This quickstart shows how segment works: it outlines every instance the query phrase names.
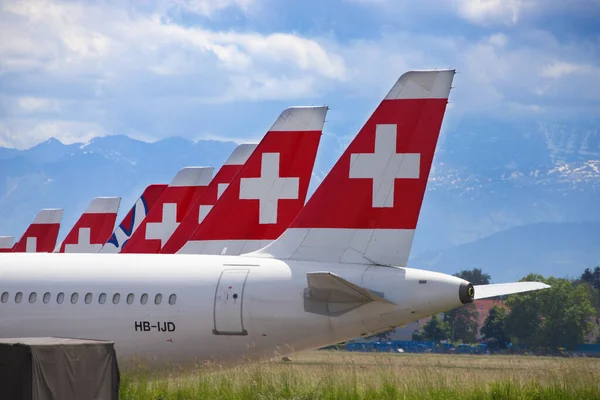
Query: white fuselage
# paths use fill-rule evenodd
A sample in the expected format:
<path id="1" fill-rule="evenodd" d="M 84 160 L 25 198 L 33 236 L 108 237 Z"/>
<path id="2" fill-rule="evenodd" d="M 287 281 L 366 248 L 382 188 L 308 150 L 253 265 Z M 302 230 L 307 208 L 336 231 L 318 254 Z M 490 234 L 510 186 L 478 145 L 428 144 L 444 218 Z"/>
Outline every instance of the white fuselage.
<path id="1" fill-rule="evenodd" d="M 0 338 L 52 336 L 112 340 L 121 359 L 136 355 L 162 361 L 212 360 L 226 362 L 254 356 L 264 358 L 306 349 L 316 348 L 405 324 L 419 318 L 460 306 L 459 287 L 464 281 L 452 276 L 422 270 L 349 264 L 332 264 L 243 257 L 192 255 L 82 254 L 1 254 L 0 259 Z M 394 304 L 370 302 L 339 315 L 329 315 L 318 306 L 306 304 L 307 272 L 331 272 L 357 285 L 375 292 Z M 156 294 L 162 295 L 161 304 L 155 304 Z M 65 297 L 62 303 L 57 302 L 60 292 Z M 146 304 L 141 303 L 144 293 L 148 296 Z"/>

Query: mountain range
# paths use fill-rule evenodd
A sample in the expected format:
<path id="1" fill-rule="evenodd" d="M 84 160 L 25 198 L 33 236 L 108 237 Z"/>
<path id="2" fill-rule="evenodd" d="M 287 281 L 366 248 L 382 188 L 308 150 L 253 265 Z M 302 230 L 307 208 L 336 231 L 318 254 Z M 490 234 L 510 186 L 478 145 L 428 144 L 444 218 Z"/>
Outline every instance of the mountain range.
<path id="1" fill-rule="evenodd" d="M 451 273 L 464 269 L 478 267 L 489 273 L 496 282 L 520 278 L 530 272 L 559 276 L 576 276 L 585 268 L 600 264 L 600 120 L 546 123 L 465 118 L 450 126 L 445 126 L 436 155 L 416 233 L 410 265 Z M 27 150 L 0 148 L 0 235 L 20 235 L 40 208 L 61 207 L 65 209 L 60 238 L 65 235 L 92 198 L 98 196 L 122 196 L 119 220 L 149 183 L 167 183 L 181 167 L 192 165 L 210 165 L 218 168 L 237 144 L 229 141 L 206 140 L 192 141 L 177 136 L 150 143 L 139 141 L 121 134 L 96 138 L 86 143 L 64 144 L 52 138 Z M 324 132 L 308 195 L 313 192 L 348 143 L 344 139 Z"/>

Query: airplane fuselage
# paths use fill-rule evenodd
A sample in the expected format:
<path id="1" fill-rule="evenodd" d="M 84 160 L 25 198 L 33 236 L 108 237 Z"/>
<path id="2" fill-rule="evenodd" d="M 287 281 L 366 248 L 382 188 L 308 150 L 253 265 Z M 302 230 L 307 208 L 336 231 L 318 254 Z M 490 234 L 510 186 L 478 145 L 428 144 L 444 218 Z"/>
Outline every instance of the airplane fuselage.
<path id="1" fill-rule="evenodd" d="M 212 360 L 226 362 L 249 357 L 263 358 L 316 348 L 402 325 L 419 318 L 460 306 L 459 288 L 465 281 L 452 276 L 422 270 L 349 264 L 285 261 L 263 258 L 200 255 L 74 254 L 2 254 L 0 258 L 0 338 L 52 336 L 113 340 L 120 359 L 136 355 L 160 361 Z M 322 304 L 307 297 L 307 273 L 329 271 L 348 281 L 379 294 L 391 303 L 374 302 L 340 307 L 350 311 L 336 312 L 336 304 Z"/>

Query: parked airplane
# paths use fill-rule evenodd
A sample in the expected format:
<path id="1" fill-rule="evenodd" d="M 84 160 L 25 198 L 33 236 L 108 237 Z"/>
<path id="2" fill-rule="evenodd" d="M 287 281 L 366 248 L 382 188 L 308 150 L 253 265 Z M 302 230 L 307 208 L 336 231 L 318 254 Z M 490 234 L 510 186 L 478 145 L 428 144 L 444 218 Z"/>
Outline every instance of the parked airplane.
<path id="1" fill-rule="evenodd" d="M 401 76 L 284 234 L 264 249 L 243 256 L 142 254 L 0 254 L 0 313 L 2 337 L 63 336 L 114 340 L 120 359 L 137 354 L 157 360 L 180 361 L 198 359 L 236 361 L 249 356 L 267 357 L 323 346 L 385 330 L 483 298 L 546 288 L 544 283 L 530 282 L 474 286 L 465 280 L 449 275 L 405 267 L 408 257 L 453 77 L 454 70 L 409 71 Z M 260 216 L 259 204 L 248 204 Z"/>
<path id="2" fill-rule="evenodd" d="M 13 247 L 11 252 L 52 252 L 56 245 L 63 213 L 63 209 L 42 209 L 36 216 L 34 220 L 29 226 L 23 235 Z"/>
<path id="3" fill-rule="evenodd" d="M 86 211 L 82 214 L 56 251 L 60 253 L 98 253 L 110 236 L 114 227 L 121 199 L 120 197 L 99 197 L 92 200 Z"/>
<path id="4" fill-rule="evenodd" d="M 0 253 L 7 252 L 12 252 L 14 237 L 12 236 L 0 236 Z"/>
<path id="5" fill-rule="evenodd" d="M 120 224 L 115 229 L 112 235 L 104 245 L 100 251 L 102 253 L 116 253 L 120 252 L 121 248 L 125 246 L 131 236 L 135 232 L 159 198 L 168 185 L 164 184 L 152 184 L 147 187 Z"/>
<path id="6" fill-rule="evenodd" d="M 237 255 L 258 249 L 276 239 L 290 224 L 304 205 L 328 108 L 327 107 L 295 107 L 284 110 L 264 137 L 207 215 L 201 221 L 195 220 L 195 229 L 178 254 L 196 254 Z"/>
<path id="7" fill-rule="evenodd" d="M 192 205 L 205 191 L 213 176 L 214 167 L 187 167 L 180 170 L 162 193 L 160 197 L 137 229 L 131 236 L 126 245 L 121 248 L 121 253 L 158 253 L 182 221 Z"/>

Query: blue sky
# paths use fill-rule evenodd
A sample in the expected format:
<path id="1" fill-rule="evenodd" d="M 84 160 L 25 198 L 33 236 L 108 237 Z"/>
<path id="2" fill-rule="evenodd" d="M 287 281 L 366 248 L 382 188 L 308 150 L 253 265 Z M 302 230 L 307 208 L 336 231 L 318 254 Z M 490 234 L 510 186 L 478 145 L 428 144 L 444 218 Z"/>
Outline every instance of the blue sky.
<path id="1" fill-rule="evenodd" d="M 149 141 L 175 135 L 196 139 L 216 138 L 240 141 L 259 139 L 282 109 L 290 105 L 326 104 L 331 107 L 325 133 L 343 138 L 352 137 L 398 76 L 409 68 L 455 67 L 458 71 L 446 123 L 447 128 L 466 116 L 543 121 L 588 119 L 600 115 L 600 0 L 449 0 L 445 1 L 421 0 L 136 0 L 30 1 L 0 1 L 0 121 L 0 146 L 26 148 L 54 136 L 66 143 L 85 141 L 100 135 L 123 134 Z"/>

